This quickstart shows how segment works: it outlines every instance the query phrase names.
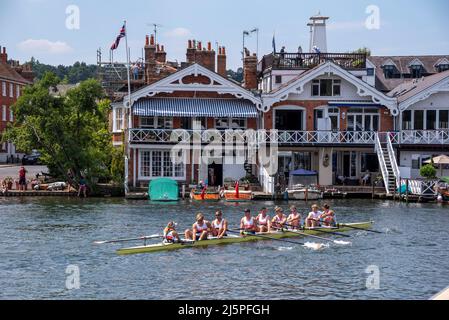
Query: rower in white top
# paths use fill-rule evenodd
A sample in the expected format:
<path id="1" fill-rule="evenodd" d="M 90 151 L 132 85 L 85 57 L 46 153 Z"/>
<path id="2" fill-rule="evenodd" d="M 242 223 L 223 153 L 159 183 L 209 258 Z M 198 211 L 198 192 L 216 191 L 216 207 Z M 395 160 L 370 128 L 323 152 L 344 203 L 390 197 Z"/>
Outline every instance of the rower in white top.
<path id="1" fill-rule="evenodd" d="M 287 216 L 283 213 L 283 209 L 282 208 L 277 206 L 276 208 L 275 206 L 275 211 L 276 215 L 273 218 L 271 222 L 273 228 L 276 229 L 282 229 L 284 228 L 287 221 Z"/>
<path id="2" fill-rule="evenodd" d="M 318 209 L 319 209 L 318 205 L 314 204 L 311 208 L 312 210 L 308 215 L 308 216 L 306 219 L 306 227 L 308 228 L 319 227 L 320 225 L 320 219 L 322 212 L 319 211 Z"/>
<path id="3" fill-rule="evenodd" d="M 221 210 L 217 210 L 215 213 L 215 220 L 212 221 L 212 236 L 216 237 L 219 239 L 224 238 L 222 237 L 226 236 L 226 232 L 228 228 L 228 224 L 227 220 L 222 217 L 223 215 Z"/>
<path id="4" fill-rule="evenodd" d="M 299 230 L 301 227 L 301 220 L 302 218 L 300 214 L 295 206 L 291 206 L 290 208 L 290 212 L 291 212 L 287 219 L 287 223 L 289 226 L 290 227 L 295 230 Z"/>
<path id="5" fill-rule="evenodd" d="M 267 208 L 263 207 L 259 212 L 259 213 L 255 219 L 256 223 L 256 231 L 259 232 L 271 232 L 271 222 L 270 217 L 271 216 L 267 215 Z"/>
<path id="6" fill-rule="evenodd" d="M 251 213 L 249 209 L 246 209 L 244 213 L 244 217 L 241 219 L 240 224 L 240 231 L 242 235 L 247 234 L 255 234 L 256 232 L 256 225 L 254 217 L 251 216 Z"/>

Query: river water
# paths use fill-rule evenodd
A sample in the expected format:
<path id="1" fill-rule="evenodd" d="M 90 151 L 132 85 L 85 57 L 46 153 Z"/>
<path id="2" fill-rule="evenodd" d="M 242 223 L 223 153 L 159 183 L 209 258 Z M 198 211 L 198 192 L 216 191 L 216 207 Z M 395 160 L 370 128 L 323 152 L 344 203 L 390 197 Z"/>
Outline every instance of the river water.
<path id="1" fill-rule="evenodd" d="M 231 225 L 237 225 L 244 208 L 249 207 L 254 212 L 264 206 L 274 208 L 274 202 L 257 202 L 237 205 L 223 202 L 203 204 L 180 201 L 172 204 L 165 204 L 120 199 L 0 198 L 0 299 L 7 299 L 380 299 L 427 299 L 449 285 L 449 207 L 436 204 L 408 204 L 389 201 L 348 199 L 328 201 L 336 211 L 340 222 L 375 221 L 374 228 L 385 233 L 378 234 L 362 231 L 350 231 L 351 238 L 339 238 L 353 242 L 348 246 L 330 245 L 322 250 L 316 251 L 298 245 L 271 240 L 198 249 L 187 249 L 169 252 L 123 256 L 118 256 L 114 251 L 121 246 L 116 244 L 93 245 L 93 241 L 133 237 L 160 233 L 167 221 L 173 219 L 178 222 L 178 231 L 191 226 L 196 212 L 201 211 L 210 217 L 215 209 L 222 209 Z M 74 275 L 69 265 L 79 269 L 80 289 L 67 289 L 66 278 Z M 305 202 L 295 202 L 302 213 L 308 209 Z M 290 203 L 276 202 L 286 209 Z M 378 272 L 379 283 L 374 277 Z M 125 245 L 139 245 L 139 242 Z"/>

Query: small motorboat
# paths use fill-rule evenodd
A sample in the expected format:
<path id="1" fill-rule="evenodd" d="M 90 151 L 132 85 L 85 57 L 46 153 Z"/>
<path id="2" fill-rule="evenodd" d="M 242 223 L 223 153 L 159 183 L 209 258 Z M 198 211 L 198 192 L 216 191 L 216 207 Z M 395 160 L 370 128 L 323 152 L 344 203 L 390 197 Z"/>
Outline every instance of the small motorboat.
<path id="1" fill-rule="evenodd" d="M 288 194 L 288 199 L 297 200 L 315 200 L 323 198 L 323 192 L 317 188 L 317 172 L 303 169 L 298 169 L 290 172 L 289 179 L 289 185 L 285 192 Z"/>

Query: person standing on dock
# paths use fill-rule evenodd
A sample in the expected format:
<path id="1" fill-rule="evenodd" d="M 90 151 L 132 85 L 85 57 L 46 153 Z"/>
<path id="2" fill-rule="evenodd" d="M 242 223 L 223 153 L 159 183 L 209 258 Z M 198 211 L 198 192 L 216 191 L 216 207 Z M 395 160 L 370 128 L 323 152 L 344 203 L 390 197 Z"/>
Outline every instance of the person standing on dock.
<path id="1" fill-rule="evenodd" d="M 294 229 L 298 230 L 301 226 L 301 220 L 302 218 L 300 214 L 295 206 L 291 206 L 290 209 L 291 212 L 287 219 L 287 224 L 293 228 Z"/>
<path id="2" fill-rule="evenodd" d="M 22 166 L 19 171 L 19 190 L 21 191 L 25 191 L 26 189 L 27 182 L 26 181 L 26 176 L 27 170 Z"/>
<path id="3" fill-rule="evenodd" d="M 224 238 L 222 237 L 226 236 L 226 232 L 228 228 L 228 223 L 226 219 L 223 219 L 222 215 L 223 215 L 221 210 L 217 210 L 215 213 L 215 220 L 212 221 L 212 236 L 216 237 L 219 239 Z"/>
<path id="4" fill-rule="evenodd" d="M 85 199 L 87 196 L 87 186 L 86 181 L 84 177 L 81 177 L 79 184 L 78 196 L 79 198 L 82 192 L 83 195 Z"/>

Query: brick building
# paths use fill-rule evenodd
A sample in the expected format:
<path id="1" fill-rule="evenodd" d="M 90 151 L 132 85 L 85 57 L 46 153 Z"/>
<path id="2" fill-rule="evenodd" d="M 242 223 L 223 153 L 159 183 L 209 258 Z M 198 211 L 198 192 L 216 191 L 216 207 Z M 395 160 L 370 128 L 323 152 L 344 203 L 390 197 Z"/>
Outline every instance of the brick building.
<path id="1" fill-rule="evenodd" d="M 0 133 L 4 131 L 8 123 L 11 123 L 14 119 L 14 115 L 11 109 L 11 107 L 17 100 L 20 96 L 24 87 L 32 82 L 33 74 L 29 65 L 20 65 L 18 61 L 8 60 L 7 52 L 5 47 L 0 47 Z M 13 158 L 16 159 L 22 155 L 16 151 L 14 144 L 8 142 L 0 144 L 0 163 L 9 161 Z"/>

